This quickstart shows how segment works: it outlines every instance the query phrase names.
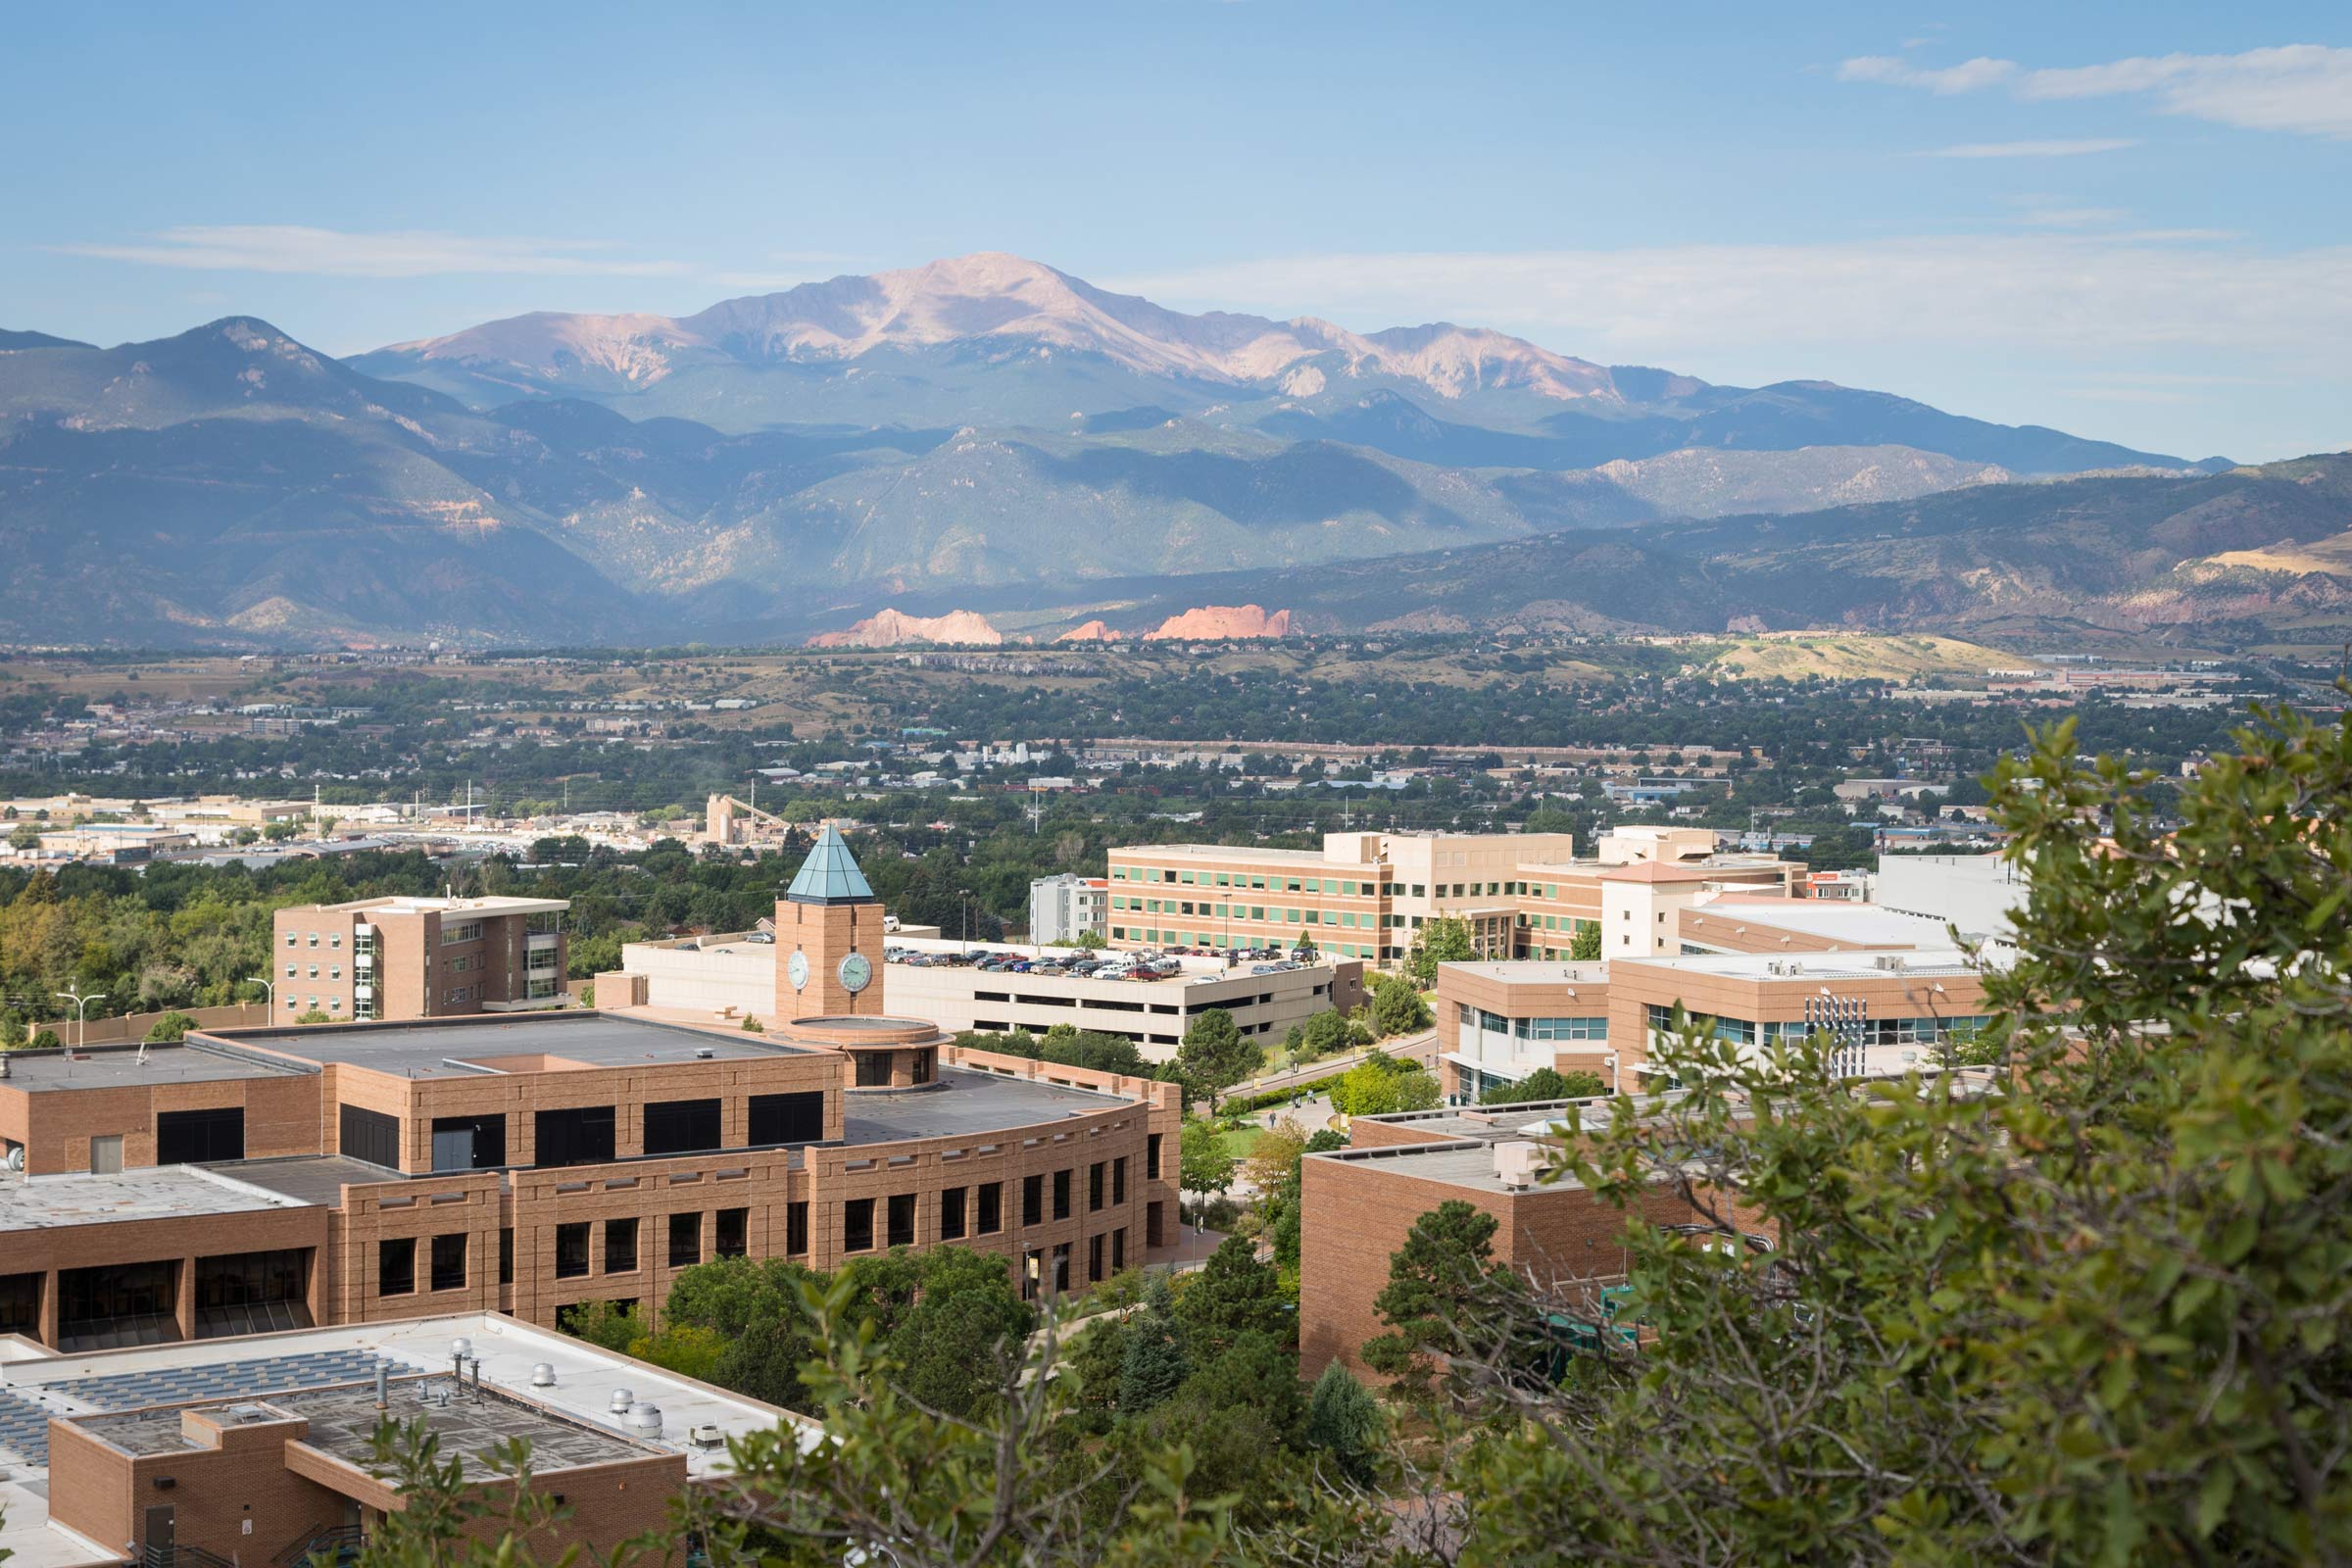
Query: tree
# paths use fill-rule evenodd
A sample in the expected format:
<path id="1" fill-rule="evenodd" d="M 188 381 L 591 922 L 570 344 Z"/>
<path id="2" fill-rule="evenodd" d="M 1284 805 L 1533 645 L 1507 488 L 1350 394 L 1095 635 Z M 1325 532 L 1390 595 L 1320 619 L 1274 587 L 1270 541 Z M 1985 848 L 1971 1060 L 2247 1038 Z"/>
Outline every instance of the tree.
<path id="1" fill-rule="evenodd" d="M 1118 1407 L 1124 1417 L 1148 1411 L 1174 1394 L 1191 1370 L 1173 1309 L 1173 1298 L 1164 1275 L 1156 1276 L 1143 1311 L 1130 1321 L 1120 1373 Z"/>
<path id="2" fill-rule="evenodd" d="M 1432 1108 L 1443 1099 L 1442 1091 L 1435 1077 L 1412 1063 L 1391 1058 L 1377 1052 L 1342 1076 L 1331 1092 L 1334 1108 L 1348 1116 L 1375 1115 Z"/>
<path id="3" fill-rule="evenodd" d="M 1230 1187 L 1237 1171 L 1238 1162 L 1226 1146 L 1223 1134 L 1213 1122 L 1188 1117 L 1180 1127 L 1179 1161 L 1180 1185 L 1183 1191 L 1197 1195 L 1204 1200 L 1207 1194 L 1224 1192 Z"/>
<path id="4" fill-rule="evenodd" d="M 1602 951 L 1602 933 L 1598 922 L 1580 922 L 1572 933 L 1569 949 L 1569 956 L 1572 961 L 1586 962 L 1599 960 Z"/>
<path id="5" fill-rule="evenodd" d="M 1371 1003 L 1372 1018 L 1378 1034 L 1384 1038 L 1411 1033 L 1429 1026 L 1433 1019 L 1430 1006 L 1418 988 L 1402 974 L 1382 973 L 1375 975 Z"/>
<path id="6" fill-rule="evenodd" d="M 956 1247 L 942 1247 L 920 1254 L 921 1291 L 891 1331 L 887 1343 L 901 1388 L 927 1407 L 969 1420 L 980 1415 L 986 1401 L 995 1397 L 1009 1368 L 1019 1363 L 1025 1340 L 1036 1326 L 1036 1311 L 1022 1299 L 1004 1258 Z"/>
<path id="7" fill-rule="evenodd" d="M 1371 1488 L 1378 1478 L 1378 1458 L 1387 1438 L 1387 1421 L 1375 1396 L 1337 1359 L 1328 1364 L 1315 1384 L 1308 1401 L 1304 1431 L 1305 1443 L 1326 1455 L 1344 1478 L 1359 1487 Z"/>
<path id="8" fill-rule="evenodd" d="M 278 843 L 293 839 L 300 831 L 299 825 L 294 821 L 287 819 L 270 821 L 261 828 L 261 837 L 271 843 Z"/>
<path id="9" fill-rule="evenodd" d="M 2352 933 L 2342 896 L 2352 853 L 2352 716 L 2322 730 L 2291 710 L 2269 710 L 2178 794 L 2176 826 L 2149 809 L 2154 780 L 2111 760 L 2078 762 L 2073 721 L 2036 735 L 2031 756 L 1995 768 L 1992 796 L 2026 884 L 2014 959 L 1984 979 L 1990 1023 L 1972 1044 L 1996 1064 L 1873 1085 L 1839 1079 L 1820 1043 L 1792 1040 L 1760 1058 L 1694 1032 L 1660 1053 L 1691 1093 L 1640 1127 L 1627 1104 L 1573 1149 L 1577 1179 L 1610 1200 L 1653 1212 L 1661 1191 L 1679 1194 L 1705 1237 L 1633 1225 L 1626 1233 L 1645 1342 L 1638 1355 L 1599 1355 L 1548 1396 L 1508 1400 L 1510 1425 L 1464 1479 L 1472 1493 L 1534 1499 L 1525 1510 L 1478 1510 L 1469 1553 L 1493 1561 L 1552 1552 L 1585 1560 L 2099 1563 L 2302 1563 L 2352 1559 L 2352 1361 L 2345 1353 L 2352 1254 Z M 1759 1227 L 1776 1239 L 1768 1253 L 1735 1240 Z"/>
<path id="10" fill-rule="evenodd" d="M 1346 1016 L 1336 1009 L 1326 1009 L 1311 1016 L 1303 1028 L 1302 1044 L 1309 1058 L 1332 1054 L 1344 1049 L 1348 1041 Z"/>
<path id="11" fill-rule="evenodd" d="M 1256 1070 L 1263 1054 L 1255 1044 L 1242 1035 L 1229 1010 L 1212 1006 L 1200 1013 L 1184 1036 L 1176 1056 L 1176 1064 L 1188 1080 L 1209 1090 L 1212 1098 Z"/>
<path id="12" fill-rule="evenodd" d="M 1520 1278 L 1506 1265 L 1494 1260 L 1492 1243 L 1499 1222 L 1464 1200 L 1447 1200 L 1416 1220 L 1403 1245 L 1392 1257 L 1389 1281 L 1373 1303 L 1389 1332 L 1364 1344 L 1363 1359 L 1377 1371 L 1418 1382 L 1428 1376 L 1432 1355 L 1484 1351 L 1526 1311 Z"/>
<path id="13" fill-rule="evenodd" d="M 1596 1097 L 1606 1092 L 1604 1083 L 1596 1074 L 1582 1070 L 1563 1073 L 1548 1067 L 1539 1067 L 1517 1082 L 1499 1085 L 1486 1091 L 1479 1099 L 1482 1105 L 1513 1104 Z"/>
<path id="14" fill-rule="evenodd" d="M 763 1033 L 764 1027 L 757 1016 L 748 1013 L 743 1017 L 740 1027 L 743 1032 Z"/>
<path id="15" fill-rule="evenodd" d="M 39 844 L 39 829 L 29 821 L 21 821 L 11 830 L 8 840 L 10 847 L 21 852 L 26 852 L 36 849 Z"/>
<path id="16" fill-rule="evenodd" d="M 198 1027 L 198 1021 L 185 1012 L 174 1010 L 164 1013 L 151 1024 L 145 1035 L 147 1041 L 155 1043 L 176 1042 L 182 1040 L 189 1029 Z"/>
<path id="17" fill-rule="evenodd" d="M 1406 971 L 1421 990 L 1434 989 L 1437 978 L 1437 967 L 1440 963 L 1468 961 L 1476 956 L 1475 941 L 1469 922 L 1458 917 L 1439 915 L 1427 920 L 1415 937 L 1406 959 Z"/>
<path id="18" fill-rule="evenodd" d="M 1260 1194 L 1273 1194 L 1293 1175 L 1307 1141 L 1307 1135 L 1295 1119 L 1286 1115 L 1261 1132 L 1241 1164 L 1241 1179 Z"/>
<path id="19" fill-rule="evenodd" d="M 1254 1245 L 1240 1236 L 1228 1236 L 1175 1300 L 1174 1314 L 1192 1357 L 1204 1364 L 1223 1354 L 1245 1334 L 1260 1334 L 1278 1342 L 1288 1339 L 1296 1327 L 1275 1269 L 1256 1260 Z"/>

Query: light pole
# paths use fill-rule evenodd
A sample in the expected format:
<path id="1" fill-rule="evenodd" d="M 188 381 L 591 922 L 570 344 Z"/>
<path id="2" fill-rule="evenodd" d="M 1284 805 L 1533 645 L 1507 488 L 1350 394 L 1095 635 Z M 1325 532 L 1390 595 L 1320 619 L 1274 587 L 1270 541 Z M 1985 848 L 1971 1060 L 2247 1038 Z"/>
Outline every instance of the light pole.
<path id="1" fill-rule="evenodd" d="M 74 1002 L 76 1011 L 76 1033 L 75 1050 L 80 1050 L 84 1043 L 86 1031 L 86 1006 L 88 1003 L 105 999 L 105 994 L 93 994 L 85 996 L 79 993 L 77 979 L 71 991 L 52 994 L 57 998 Z"/>
<path id="2" fill-rule="evenodd" d="M 264 985 L 266 989 L 266 1008 L 268 1015 L 266 1021 L 273 1026 L 275 1022 L 274 1004 L 274 980 L 266 977 L 248 977 L 248 983 L 256 983 Z"/>

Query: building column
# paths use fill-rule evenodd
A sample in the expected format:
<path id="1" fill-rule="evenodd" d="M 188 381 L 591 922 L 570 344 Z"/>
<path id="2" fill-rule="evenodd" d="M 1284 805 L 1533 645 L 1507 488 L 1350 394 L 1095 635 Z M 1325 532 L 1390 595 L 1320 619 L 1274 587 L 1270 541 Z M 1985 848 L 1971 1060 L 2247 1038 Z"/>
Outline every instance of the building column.
<path id="1" fill-rule="evenodd" d="M 174 1307 L 179 1336 L 183 1343 L 195 1340 L 195 1287 L 196 1259 L 193 1254 L 183 1256 L 178 1260 Z"/>
<path id="2" fill-rule="evenodd" d="M 61 1271 L 53 1267 L 45 1271 L 42 1278 L 42 1292 L 38 1311 L 37 1338 L 45 1345 L 53 1348 L 60 1348 L 60 1281 Z"/>

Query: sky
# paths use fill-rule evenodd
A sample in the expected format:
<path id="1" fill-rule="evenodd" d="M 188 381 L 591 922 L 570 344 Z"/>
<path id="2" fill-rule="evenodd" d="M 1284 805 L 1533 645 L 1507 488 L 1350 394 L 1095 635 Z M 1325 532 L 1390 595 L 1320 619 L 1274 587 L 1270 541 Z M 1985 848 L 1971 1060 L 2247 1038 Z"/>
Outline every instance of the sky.
<path id="1" fill-rule="evenodd" d="M 1441 319 L 1492 326 L 1592 361 L 1655 365 L 1736 385 L 1813 377 L 1899 393 L 1980 418 L 2048 425 L 2178 456 L 2265 461 L 2352 443 L 2352 8 L 2337 4 L 1617 6 L 1216 0 L 818 5 L 86 6 L 19 1 L 1 32 L 0 323 L 113 345 L 244 313 L 341 355 L 532 310 L 689 313 L 724 297 L 982 250 L 1007 250 L 1178 309 L 1322 317 L 1359 330 Z"/>

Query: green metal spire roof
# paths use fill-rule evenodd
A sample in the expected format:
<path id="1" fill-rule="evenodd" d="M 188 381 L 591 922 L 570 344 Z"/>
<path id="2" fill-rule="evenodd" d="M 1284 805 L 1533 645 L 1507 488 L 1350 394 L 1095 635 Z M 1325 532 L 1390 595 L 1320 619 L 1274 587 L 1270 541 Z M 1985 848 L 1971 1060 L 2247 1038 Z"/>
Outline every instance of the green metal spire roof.
<path id="1" fill-rule="evenodd" d="M 822 829 L 809 855 L 797 873 L 785 896 L 790 902 L 832 904 L 875 901 L 875 895 L 838 830 L 828 825 Z"/>

